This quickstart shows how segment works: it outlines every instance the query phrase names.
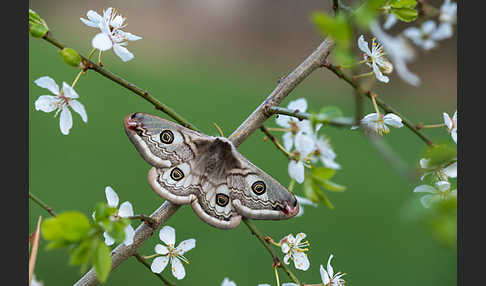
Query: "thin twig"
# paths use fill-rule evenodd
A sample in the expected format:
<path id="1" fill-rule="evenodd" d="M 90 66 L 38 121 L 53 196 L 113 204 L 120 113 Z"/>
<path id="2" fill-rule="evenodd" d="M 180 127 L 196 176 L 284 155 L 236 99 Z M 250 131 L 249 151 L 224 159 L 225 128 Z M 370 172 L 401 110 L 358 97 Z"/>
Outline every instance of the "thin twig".
<path id="1" fill-rule="evenodd" d="M 29 191 L 29 198 L 39 205 L 41 207 L 47 211 L 51 216 L 56 216 L 56 214 L 51 207 L 50 207 L 43 202 Z"/>
<path id="2" fill-rule="evenodd" d="M 312 120 L 312 114 L 304 112 L 300 112 L 277 106 L 269 107 L 269 112 L 275 114 L 279 114 L 291 116 L 299 119 L 300 120 Z M 318 119 L 314 118 L 316 123 L 321 123 L 333 126 L 340 127 L 349 127 L 354 125 L 353 119 L 345 117 L 339 117 L 341 118 L 329 119 Z"/>
<path id="3" fill-rule="evenodd" d="M 29 286 L 31 285 L 31 281 L 33 276 L 38 249 L 40 237 L 40 227 L 42 218 L 43 217 L 39 216 L 35 233 L 33 240 L 31 253 L 29 259 Z"/>
<path id="4" fill-rule="evenodd" d="M 401 118 L 404 125 L 406 126 L 420 138 L 429 146 L 434 146 L 433 142 L 429 139 L 422 133 L 419 130 L 414 124 L 402 115 L 394 108 L 385 103 L 384 101 L 378 98 L 377 94 L 370 90 L 366 91 L 361 90 L 357 82 L 356 82 L 347 75 L 337 66 L 327 62 L 323 66 L 330 70 L 349 84 L 360 94 L 365 96 L 371 99 L 375 96 L 376 103 L 384 110 L 389 113 L 393 113 L 397 115 Z"/>
<path id="5" fill-rule="evenodd" d="M 293 159 L 292 158 L 289 152 L 282 146 L 278 140 L 266 127 L 262 125 L 260 128 L 261 131 L 265 134 L 268 139 L 270 139 L 277 148 L 278 149 L 289 159 Z"/>
<path id="6" fill-rule="evenodd" d="M 160 279 L 165 285 L 170 286 L 175 286 L 175 284 L 169 281 L 165 278 L 159 273 L 152 272 L 151 267 L 151 266 L 140 254 L 136 252 L 133 256 L 141 263 L 150 270 L 151 274 L 152 273 Z"/>
<path id="7" fill-rule="evenodd" d="M 247 225 L 250 230 L 258 239 L 263 245 L 272 257 L 275 266 L 282 268 L 287 274 L 291 280 L 298 284 L 299 285 L 301 284 L 297 277 L 295 276 L 288 266 L 280 261 L 273 248 L 270 246 L 261 233 L 253 224 L 249 219 L 245 218 L 242 218 L 243 222 Z"/>
<path id="8" fill-rule="evenodd" d="M 96 64 L 84 57 L 85 56 L 80 55 L 82 59 L 83 66 L 87 69 L 93 70 L 105 77 L 113 81 L 130 90 L 136 94 L 140 96 L 155 106 L 155 108 L 163 112 L 175 120 L 180 124 L 186 127 L 191 129 L 196 130 L 195 126 L 186 120 L 171 108 L 150 95 L 148 91 L 144 90 L 129 82 L 119 76 Z M 59 42 L 53 37 L 51 32 L 49 30 L 43 38 L 43 39 L 61 49 L 65 48 L 65 46 Z"/>

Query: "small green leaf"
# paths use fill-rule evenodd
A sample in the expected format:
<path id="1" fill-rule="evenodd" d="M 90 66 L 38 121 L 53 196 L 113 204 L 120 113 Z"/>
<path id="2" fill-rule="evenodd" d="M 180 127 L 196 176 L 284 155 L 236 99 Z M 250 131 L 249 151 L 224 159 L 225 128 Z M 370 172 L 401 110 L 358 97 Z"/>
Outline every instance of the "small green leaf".
<path id="1" fill-rule="evenodd" d="M 311 16 L 311 20 L 321 33 L 328 35 L 334 39 L 338 44 L 346 47 L 349 46 L 349 42 L 352 36 L 352 30 L 348 19 L 342 13 L 335 17 L 330 16 L 322 12 L 314 12 Z"/>
<path id="2" fill-rule="evenodd" d="M 34 11 L 31 9 L 29 9 L 29 22 L 34 22 L 41 23 L 41 19 L 39 15 Z"/>
<path id="3" fill-rule="evenodd" d="M 54 240 L 63 239 L 72 242 L 78 241 L 87 236 L 89 231 L 91 227 L 89 222 L 86 216 L 79 212 L 75 211 L 71 211 L 60 214 L 56 217 L 51 218 L 47 219 L 43 222 L 41 227 L 43 236 L 47 240 Z"/>
<path id="4" fill-rule="evenodd" d="M 31 35 L 34 37 L 36 37 L 40 38 L 44 37 L 48 30 L 44 25 L 36 23 L 31 23 L 30 26 L 29 30 Z"/>
<path id="5" fill-rule="evenodd" d="M 318 196 L 315 192 L 313 188 L 313 184 L 312 179 L 313 178 L 305 177 L 303 184 L 303 188 L 305 197 L 312 201 L 312 202 L 316 203 L 319 201 L 319 197 Z"/>
<path id="6" fill-rule="evenodd" d="M 329 120 L 334 118 L 343 116 L 343 113 L 339 107 L 335 106 L 326 106 L 322 108 L 321 109 L 318 115 L 321 120 Z"/>
<path id="7" fill-rule="evenodd" d="M 116 242 L 120 242 L 124 241 L 125 237 L 125 233 L 124 228 L 129 224 L 125 222 L 127 221 L 121 220 L 117 221 L 113 221 L 112 223 L 112 227 L 110 231 L 108 231 L 108 233 Z"/>
<path id="8" fill-rule="evenodd" d="M 72 265 L 80 265 L 81 267 L 81 272 L 84 272 L 90 260 L 93 255 L 98 238 L 92 238 L 85 240 L 79 244 L 76 248 L 71 249 L 70 254 L 70 258 L 69 263 Z"/>
<path id="9" fill-rule="evenodd" d="M 393 1 L 389 1 L 388 6 L 395 8 L 415 8 L 417 4 L 416 0 L 391 0 Z"/>
<path id="10" fill-rule="evenodd" d="M 330 200 L 327 197 L 322 191 L 319 187 L 318 185 L 313 183 L 314 188 L 318 196 L 322 203 L 330 209 L 334 209 L 334 207 Z"/>
<path id="11" fill-rule="evenodd" d="M 430 159 L 429 165 L 433 166 L 437 166 L 449 163 L 450 162 L 457 158 L 457 147 L 455 147 L 455 148 L 450 145 L 446 144 L 438 144 L 440 145 L 435 145 L 432 147 L 428 148 L 426 152 L 425 157 L 426 158 Z"/>
<path id="12" fill-rule="evenodd" d="M 110 207 L 107 203 L 101 202 L 97 204 L 95 208 L 95 219 L 96 221 L 100 221 L 108 219 L 112 216 L 117 212 L 117 208 Z"/>
<path id="13" fill-rule="evenodd" d="M 411 22 L 417 19 L 418 13 L 415 9 L 411 8 L 394 8 L 392 7 L 390 11 L 399 19 L 402 21 L 407 22 Z"/>
<path id="14" fill-rule="evenodd" d="M 96 249 L 94 254 L 93 261 L 94 267 L 98 278 L 101 283 L 105 282 L 111 270 L 111 267 L 112 263 L 110 251 L 108 247 L 101 241 L 98 241 Z"/>
<path id="15" fill-rule="evenodd" d="M 358 6 L 355 11 L 355 20 L 357 24 L 363 28 L 367 28 L 369 23 L 374 20 L 377 17 L 378 13 L 378 9 L 382 8 L 385 4 L 386 0 L 369 0 L 362 4 L 362 0 L 361 2 L 360 0 Z"/>
<path id="16" fill-rule="evenodd" d="M 326 189 L 330 191 L 338 192 L 342 192 L 346 190 L 346 187 L 333 182 L 329 180 L 324 180 L 326 181 L 320 181 L 319 183 Z"/>
<path id="17" fill-rule="evenodd" d="M 62 57 L 65 63 L 71 66 L 75 67 L 79 67 L 82 60 L 78 53 L 73 49 L 69 48 L 63 48 L 61 52 Z"/>
<path id="18" fill-rule="evenodd" d="M 317 178 L 321 180 L 326 180 L 332 178 L 336 171 L 333 169 L 328 168 L 324 167 L 316 167 L 318 168 L 313 168 L 311 169 L 311 173 L 313 178 Z"/>

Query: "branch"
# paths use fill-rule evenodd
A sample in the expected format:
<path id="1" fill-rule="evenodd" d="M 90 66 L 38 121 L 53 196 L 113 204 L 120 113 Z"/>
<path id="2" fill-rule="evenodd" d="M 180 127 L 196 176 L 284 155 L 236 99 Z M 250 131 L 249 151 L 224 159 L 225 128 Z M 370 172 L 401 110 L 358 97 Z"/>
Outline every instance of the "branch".
<path id="1" fill-rule="evenodd" d="M 166 201 L 150 216 L 156 223 L 155 227 L 151 227 L 143 222 L 135 231 L 134 240 L 132 244 L 128 246 L 122 243 L 113 250 L 111 254 L 112 256 L 112 270 L 114 269 L 125 260 L 134 255 L 143 242 L 152 236 L 153 233 L 163 224 L 179 209 L 180 205 L 173 204 L 168 201 Z M 78 281 L 73 285 L 78 286 L 96 285 L 98 282 L 94 268 L 92 268 Z"/>
<path id="2" fill-rule="evenodd" d="M 272 134 L 270 132 L 266 127 L 262 125 L 260 128 L 260 129 L 273 143 L 277 148 L 278 149 L 286 156 L 289 160 L 293 158 L 291 156 L 280 143 L 276 137 Z"/>
<path id="3" fill-rule="evenodd" d="M 256 108 L 252 114 L 233 132 L 229 138 L 235 146 L 238 146 L 257 129 L 261 127 L 264 121 L 268 119 L 273 114 L 268 110 L 273 106 L 278 106 L 300 82 L 301 82 L 315 70 L 325 64 L 328 55 L 334 44 L 333 40 L 327 37 L 314 52 L 292 72 L 288 76 L 281 80 L 277 86 L 261 105 Z"/>
<path id="4" fill-rule="evenodd" d="M 374 96 L 378 105 L 384 110 L 389 113 L 393 113 L 397 115 L 401 118 L 404 125 L 406 126 L 420 138 L 429 146 L 434 146 L 433 142 L 429 139 L 422 133 L 419 130 L 414 124 L 402 115 L 395 109 L 387 104 L 382 100 L 377 97 L 376 93 L 370 90 L 368 91 L 363 91 L 357 83 L 347 75 L 343 73 L 339 67 L 328 62 L 326 62 L 323 66 L 335 73 L 339 77 L 341 78 L 353 87 L 358 93 L 367 97 L 370 99 Z"/>
<path id="5" fill-rule="evenodd" d="M 273 92 L 266 99 L 232 134 L 229 138 L 233 143 L 237 147 L 249 136 L 265 122 L 272 114 L 268 112 L 268 109 L 281 103 L 290 92 L 312 72 L 323 65 L 333 44 L 332 40 L 326 39 L 321 44 L 311 55 L 290 74 L 280 82 Z M 173 204 L 166 200 L 163 205 L 150 216 L 158 223 L 152 228 L 145 224 L 140 225 L 135 231 L 134 242 L 129 246 L 122 244 L 115 248 L 112 252 L 112 270 L 125 260 L 134 255 L 138 247 L 153 234 L 155 230 L 167 221 L 177 210 L 181 206 Z M 77 282 L 73 285 L 80 286 L 96 285 L 98 282 L 94 268 L 92 268 Z"/>
<path id="6" fill-rule="evenodd" d="M 294 111 L 287 108 L 286 108 L 275 106 L 272 107 L 268 110 L 274 114 L 279 114 L 291 116 L 299 119 L 302 120 L 306 119 L 307 120 L 312 120 L 312 114 L 304 112 L 300 112 L 297 110 Z M 331 125 L 339 127 L 349 127 L 354 125 L 354 123 L 352 119 L 344 117 L 334 119 L 330 120 L 323 120 L 315 119 L 313 120 L 317 123 L 321 123 L 329 125 Z"/>
<path id="7" fill-rule="evenodd" d="M 136 252 L 133 256 L 141 263 L 150 270 L 150 272 L 154 274 L 156 276 L 161 280 L 162 280 L 165 285 L 170 286 L 176 286 L 165 278 L 159 273 L 156 273 L 152 272 L 151 267 L 151 266 L 141 255 Z"/>
<path id="8" fill-rule="evenodd" d="M 56 214 L 51 207 L 48 206 L 38 198 L 29 191 L 29 198 L 32 200 L 48 212 L 50 215 L 55 217 L 56 215 Z"/>
<path id="9" fill-rule="evenodd" d="M 272 257 L 273 261 L 274 261 L 274 265 L 281 268 L 286 272 L 290 279 L 299 285 L 301 284 L 300 282 L 287 265 L 281 262 L 280 260 L 268 243 L 264 238 L 264 237 L 260 232 L 253 224 L 249 219 L 243 217 L 243 221 L 248 227 L 254 236 L 255 235 L 258 239 L 263 245 Z"/>
<path id="10" fill-rule="evenodd" d="M 83 65 L 86 69 L 90 69 L 95 71 L 105 77 L 113 81 L 130 90 L 155 106 L 155 108 L 163 112 L 172 118 L 185 127 L 196 130 L 196 127 L 187 121 L 181 116 L 171 108 L 157 100 L 157 99 L 151 96 L 148 91 L 142 89 L 111 72 L 90 61 L 85 57 L 80 54 L 82 61 Z M 59 48 L 59 49 L 63 50 L 66 46 L 55 40 L 50 31 L 46 33 L 43 39 Z"/>

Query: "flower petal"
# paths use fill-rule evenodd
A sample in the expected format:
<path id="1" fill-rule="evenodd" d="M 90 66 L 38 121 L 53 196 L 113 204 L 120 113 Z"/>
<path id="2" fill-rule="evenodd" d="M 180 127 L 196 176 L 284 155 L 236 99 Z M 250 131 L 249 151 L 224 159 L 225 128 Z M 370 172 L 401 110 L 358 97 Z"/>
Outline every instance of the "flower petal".
<path id="1" fill-rule="evenodd" d="M 300 286 L 297 284 L 288 282 L 286 283 L 281 284 L 281 286 Z M 270 284 L 265 284 L 268 285 Z"/>
<path id="2" fill-rule="evenodd" d="M 132 244 L 134 239 L 135 232 L 134 228 L 130 225 L 127 225 L 124 230 L 125 234 L 125 237 L 124 244 L 128 246 Z"/>
<path id="3" fill-rule="evenodd" d="M 436 28 L 436 23 L 432 20 L 428 20 L 423 23 L 421 27 L 422 33 L 427 35 L 432 33 Z"/>
<path id="4" fill-rule="evenodd" d="M 331 261 L 333 257 L 333 254 L 331 254 L 328 260 L 327 267 L 327 271 L 330 278 L 332 278 L 334 276 L 333 267 L 331 265 Z"/>
<path id="5" fill-rule="evenodd" d="M 72 127 L 72 115 L 70 110 L 66 106 L 62 108 L 62 109 L 60 117 L 60 127 L 62 134 L 67 135 L 69 134 L 69 131 Z"/>
<path id="6" fill-rule="evenodd" d="M 284 243 L 286 242 L 282 243 L 281 249 L 283 253 L 288 253 L 290 251 L 290 247 L 289 247 L 288 243 Z"/>
<path id="7" fill-rule="evenodd" d="M 230 280 L 226 277 L 225 277 L 221 285 L 222 286 L 237 286 L 235 282 Z"/>
<path id="8" fill-rule="evenodd" d="M 302 160 L 308 156 L 309 154 L 315 150 L 315 145 L 314 141 L 312 137 L 303 133 L 298 133 L 295 137 L 295 146 L 296 150 L 300 153 L 301 159 Z"/>
<path id="9" fill-rule="evenodd" d="M 96 12 L 92 10 L 90 10 L 87 12 L 87 16 L 89 20 L 93 23 L 99 24 L 101 22 L 102 18 L 103 17 Z"/>
<path id="10" fill-rule="evenodd" d="M 122 59 L 122 61 L 126 62 L 134 58 L 134 55 L 124 47 L 118 44 L 113 45 L 113 49 L 116 55 Z"/>
<path id="11" fill-rule="evenodd" d="M 444 192 L 450 189 L 451 185 L 449 182 L 445 181 L 440 181 L 435 183 L 436 186 L 439 191 Z"/>
<path id="12" fill-rule="evenodd" d="M 172 273 L 174 277 L 175 277 L 179 280 L 184 278 L 185 276 L 185 270 L 182 263 L 178 258 L 174 257 L 173 256 L 171 260 L 172 268 Z"/>
<path id="13" fill-rule="evenodd" d="M 288 168 L 289 175 L 290 177 L 295 179 L 299 184 L 303 182 L 304 180 L 304 166 L 302 162 L 297 162 L 293 160 L 292 159 L 289 163 Z"/>
<path id="14" fill-rule="evenodd" d="M 122 32 L 125 34 L 123 34 L 125 38 L 129 41 L 134 41 L 142 39 L 142 37 L 138 36 L 128 32 Z"/>
<path id="15" fill-rule="evenodd" d="M 319 204 L 315 203 L 308 199 L 300 196 L 295 195 L 297 196 L 295 196 L 299 204 L 304 205 L 313 205 L 311 206 L 317 207 L 318 205 Z"/>
<path id="16" fill-rule="evenodd" d="M 177 247 L 178 252 L 182 255 L 186 252 L 192 249 L 196 246 L 196 240 L 194 239 L 189 239 L 182 241 Z"/>
<path id="17" fill-rule="evenodd" d="M 160 273 L 164 270 L 167 265 L 169 261 L 169 260 L 168 256 L 164 256 L 162 257 L 156 257 L 153 261 L 151 265 L 151 268 L 152 272 L 156 273 Z"/>
<path id="18" fill-rule="evenodd" d="M 57 107 L 57 103 L 59 102 L 59 97 L 55 96 L 47 95 L 41 95 L 35 102 L 35 108 L 36 110 L 40 110 L 48 113 L 53 111 L 58 108 Z"/>
<path id="19" fill-rule="evenodd" d="M 446 175 L 447 176 L 451 178 L 456 178 L 457 176 L 457 160 L 456 162 L 450 165 L 443 169 L 443 171 Z"/>
<path id="20" fill-rule="evenodd" d="M 383 28 L 387 30 L 391 28 L 394 24 L 395 25 L 398 20 L 398 19 L 394 14 L 390 13 L 387 17 L 384 24 L 383 23 Z"/>
<path id="21" fill-rule="evenodd" d="M 372 64 L 373 70 L 377 79 L 382 82 L 387 83 L 389 82 L 389 78 L 386 76 L 384 76 L 377 64 L 374 61 Z"/>
<path id="22" fill-rule="evenodd" d="M 320 266 L 320 273 L 322 281 L 323 284 L 325 285 L 329 284 L 330 280 L 330 278 L 327 272 L 321 264 Z"/>
<path id="23" fill-rule="evenodd" d="M 432 204 L 440 200 L 440 196 L 436 194 L 430 195 L 424 195 L 420 200 L 422 204 L 425 208 L 429 208 Z"/>
<path id="24" fill-rule="evenodd" d="M 433 194 L 438 193 L 437 189 L 429 185 L 421 185 L 414 188 L 413 192 L 418 193 L 418 192 L 435 193 Z"/>
<path id="25" fill-rule="evenodd" d="M 276 124 L 280 126 L 285 128 L 289 128 L 290 126 L 289 121 L 292 121 L 290 116 L 284 115 L 278 115 L 278 117 L 276 119 Z"/>
<path id="26" fill-rule="evenodd" d="M 175 229 L 169 226 L 165 226 L 160 230 L 159 235 L 159 237 L 165 244 L 170 246 L 174 246 L 175 242 Z"/>
<path id="27" fill-rule="evenodd" d="M 291 255 L 291 254 L 289 251 L 284 257 L 284 262 L 285 264 L 289 264 L 291 262 L 289 262 Z"/>
<path id="28" fill-rule="evenodd" d="M 451 132 L 451 136 L 455 143 L 457 144 L 457 130 L 455 129 Z"/>
<path id="29" fill-rule="evenodd" d="M 134 214 L 133 208 L 130 202 L 128 201 L 126 201 L 120 205 L 118 213 L 119 216 L 124 218 L 127 217 L 133 216 Z"/>
<path id="30" fill-rule="evenodd" d="M 398 116 L 392 113 L 389 113 L 385 115 L 383 119 L 385 124 L 398 128 L 403 127 L 402 119 Z"/>
<path id="31" fill-rule="evenodd" d="M 65 82 L 63 82 L 63 95 L 68 98 L 79 98 L 79 96 L 76 92 L 70 85 Z"/>
<path id="32" fill-rule="evenodd" d="M 169 253 L 169 251 L 167 247 L 161 244 L 157 244 L 155 247 L 155 251 L 158 255 L 159 254 L 165 255 Z"/>
<path id="33" fill-rule="evenodd" d="M 284 148 L 288 151 L 290 151 L 294 143 L 294 139 L 293 136 L 291 132 L 287 132 L 282 135 L 283 142 Z"/>
<path id="34" fill-rule="evenodd" d="M 294 252 L 294 262 L 295 268 L 301 270 L 306 271 L 310 267 L 310 263 L 307 256 L 304 252 Z"/>
<path id="35" fill-rule="evenodd" d="M 113 189 L 112 187 L 108 186 L 106 187 L 105 188 L 105 193 L 108 205 L 115 208 L 117 207 L 119 202 L 119 198 L 117 194 Z"/>
<path id="36" fill-rule="evenodd" d="M 111 237 L 109 236 L 107 232 L 104 232 L 103 235 L 105 239 L 105 244 L 108 246 L 110 246 L 114 244 L 115 240 Z"/>
<path id="37" fill-rule="evenodd" d="M 81 103 L 77 100 L 74 99 L 69 101 L 69 104 L 74 111 L 79 114 L 84 122 L 87 122 L 88 118 L 87 119 L 87 114 L 83 104 Z"/>
<path id="38" fill-rule="evenodd" d="M 99 28 L 99 23 L 97 23 L 87 20 L 83 18 L 80 18 L 81 21 L 86 25 L 90 27 Z"/>
<path id="39" fill-rule="evenodd" d="M 105 51 L 111 49 L 113 46 L 113 44 L 110 38 L 107 34 L 103 33 L 98 33 L 92 40 L 92 46 L 96 49 L 100 50 L 101 51 Z"/>
<path id="40" fill-rule="evenodd" d="M 305 98 L 300 98 L 296 100 L 290 102 L 287 107 L 291 110 L 293 111 L 298 110 L 298 112 L 305 112 L 307 109 L 307 102 Z"/>
<path id="41" fill-rule="evenodd" d="M 430 167 L 430 159 L 423 158 L 419 161 L 421 168 L 422 168 L 426 169 Z"/>
<path id="42" fill-rule="evenodd" d="M 369 56 L 371 56 L 371 51 L 370 51 L 368 43 L 364 40 L 364 36 L 362 35 L 361 35 L 358 40 L 358 45 L 359 49 L 365 53 Z"/>
<path id="43" fill-rule="evenodd" d="M 306 236 L 306 234 L 304 233 L 299 233 L 296 235 L 296 239 L 295 244 L 299 244 Z"/>
<path id="44" fill-rule="evenodd" d="M 59 95 L 59 87 L 56 83 L 51 77 L 47 76 L 44 76 L 34 81 L 39 87 L 45 88 L 49 90 L 55 95 Z"/>

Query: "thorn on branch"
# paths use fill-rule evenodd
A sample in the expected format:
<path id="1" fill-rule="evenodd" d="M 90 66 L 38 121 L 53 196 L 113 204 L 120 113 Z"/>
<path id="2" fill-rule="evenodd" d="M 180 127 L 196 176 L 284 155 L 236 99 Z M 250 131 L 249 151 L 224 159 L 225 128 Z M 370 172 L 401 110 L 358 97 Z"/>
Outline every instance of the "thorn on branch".
<path id="1" fill-rule="evenodd" d="M 423 128 L 423 126 L 422 122 L 420 122 L 417 124 L 418 125 L 414 127 L 418 130 L 419 130 Z"/>

